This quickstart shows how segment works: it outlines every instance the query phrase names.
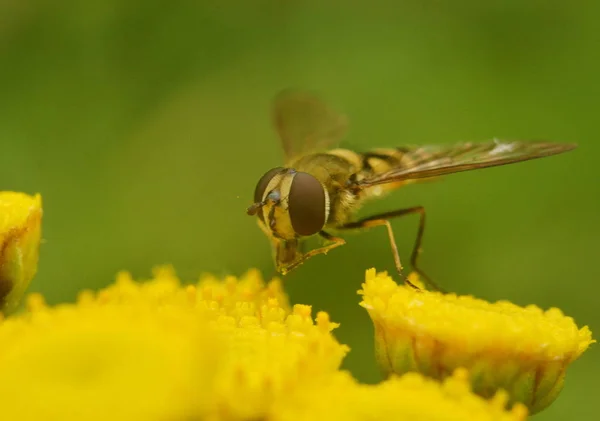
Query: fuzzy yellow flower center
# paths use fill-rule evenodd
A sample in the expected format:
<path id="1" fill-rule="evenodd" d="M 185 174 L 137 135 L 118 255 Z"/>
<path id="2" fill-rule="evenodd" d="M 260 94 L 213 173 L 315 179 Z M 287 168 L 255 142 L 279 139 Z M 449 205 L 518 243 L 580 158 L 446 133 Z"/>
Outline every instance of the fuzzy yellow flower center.
<path id="1" fill-rule="evenodd" d="M 521 307 L 505 301 L 491 303 L 468 296 L 422 291 L 398 285 L 385 273 L 377 274 L 373 268 L 367 272 L 361 293 L 363 297 L 361 304 L 369 312 L 376 330 L 377 360 L 386 373 L 401 373 L 417 371 L 436 378 L 443 378 L 459 367 L 468 367 L 476 391 L 490 397 L 499 387 L 510 391 L 512 400 L 525 403 L 535 412 L 543 408 L 555 399 L 562 386 L 567 365 L 579 357 L 592 342 L 591 333 L 587 327 L 579 329 L 571 318 L 555 308 L 545 311 L 533 306 Z"/>
<path id="2" fill-rule="evenodd" d="M 135 283 L 127 273 L 119 274 L 116 283 L 96 293 L 83 290 L 76 304 L 47 307 L 39 295 L 29 296 L 27 313 L 7 319 L 0 324 L 0 370 L 3 380 L 0 384 L 1 408 L 4 415 L 21 420 L 60 417 L 69 407 L 80 420 L 115 419 L 115 412 L 127 420 L 186 419 L 193 415 L 218 414 L 221 419 L 252 419 L 262 416 L 278 398 L 301 387 L 315 388 L 321 378 L 336 373 L 348 348 L 338 343 L 330 332 L 337 326 L 322 312 L 313 321 L 310 306 L 290 306 L 278 280 L 265 284 L 258 272 L 252 271 L 239 279 L 229 277 L 222 281 L 208 276 L 195 285 L 183 286 L 170 268 L 158 268 L 151 280 Z"/>
<path id="3" fill-rule="evenodd" d="M 511 410 L 506 409 L 508 397 L 505 393 L 500 392 L 490 400 L 486 400 L 472 393 L 466 371 L 458 370 L 441 383 L 415 373 L 410 373 L 400 377 L 395 376 L 377 385 L 360 385 L 346 373 L 340 372 L 312 390 L 304 390 L 291 396 L 281 402 L 277 409 L 277 420 L 410 420 L 434 421 L 439 420 L 520 421 L 527 419 L 527 409 L 522 405 L 514 405 Z"/>

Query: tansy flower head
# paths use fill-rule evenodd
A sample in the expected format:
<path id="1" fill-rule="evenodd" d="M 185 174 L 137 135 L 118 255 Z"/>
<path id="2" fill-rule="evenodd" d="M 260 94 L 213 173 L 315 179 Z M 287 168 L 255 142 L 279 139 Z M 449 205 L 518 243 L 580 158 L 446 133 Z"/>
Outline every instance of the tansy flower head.
<path id="1" fill-rule="evenodd" d="M 42 215 L 41 200 L 40 195 L 30 196 L 23 193 L 0 191 L 0 313 L 9 313 L 15 309 L 36 272 L 37 268 L 41 231 L 41 219 Z"/>
<path id="2" fill-rule="evenodd" d="M 6 319 L 0 326 L 0 372 L 3 380 L 0 384 L 3 418 L 25 420 L 127 420 L 185 419 L 188 414 L 205 414 L 209 401 L 200 398 L 211 394 L 218 344 L 201 316 L 185 303 L 185 292 L 161 280 L 145 285 L 127 285 L 121 277 L 120 284 L 94 295 L 88 292 L 81 294 L 78 303 L 47 307 L 40 295 L 34 294 L 28 298 L 28 312 Z"/>
<path id="3" fill-rule="evenodd" d="M 196 285 L 182 286 L 170 268 L 158 268 L 153 279 L 143 283 L 134 282 L 126 272 L 119 275 L 115 284 L 97 293 L 86 291 L 81 293 L 77 303 L 47 307 L 39 295 L 31 295 L 28 300 L 28 311 L 0 322 L 0 391 L 3 418 L 25 420 L 53 419 L 118 420 L 140 420 L 193 419 L 211 416 L 216 419 L 256 419 L 264 416 L 278 399 L 301 387 L 314 388 L 325 377 L 337 372 L 347 348 L 336 341 L 330 332 L 336 327 L 325 313 L 319 313 L 314 322 L 309 306 L 295 306 L 291 311 L 277 279 L 266 285 L 254 270 L 239 279 L 229 277 L 222 281 L 207 277 Z"/>
<path id="4" fill-rule="evenodd" d="M 323 421 L 336 420 L 350 421 L 355 420 L 418 420 L 520 421 L 527 418 L 527 408 L 520 404 L 515 404 L 510 411 L 506 409 L 508 397 L 505 392 L 498 392 L 490 401 L 472 393 L 465 369 L 458 371 L 440 383 L 417 373 L 409 373 L 401 377 L 395 376 L 377 385 L 360 385 L 346 373 L 340 372 L 321 383 L 318 388 L 311 390 L 304 389 L 279 403 L 274 419 L 290 421 L 299 420 Z"/>
<path id="5" fill-rule="evenodd" d="M 274 402 L 300 388 L 316 388 L 323 379 L 338 371 L 343 359 L 349 348 L 337 342 L 330 332 L 339 325 L 330 321 L 327 313 L 321 312 L 313 320 L 310 306 L 296 305 L 290 309 L 287 298 L 282 290 L 280 280 L 276 279 L 265 285 L 258 271 L 252 270 L 240 279 L 229 277 L 222 281 L 209 277 L 202 281 L 195 290 L 196 302 L 225 346 L 219 358 L 224 363 L 214 386 L 219 417 L 226 419 L 259 419 L 269 413 Z"/>
<path id="6" fill-rule="evenodd" d="M 533 413 L 543 409 L 555 399 L 562 388 L 567 366 L 581 355 L 593 341 L 588 327 L 578 328 L 572 318 L 564 316 L 558 308 L 544 311 L 534 306 L 521 307 L 505 301 L 491 303 L 471 297 L 416 290 L 412 288 L 397 285 L 386 273 L 377 273 L 372 269 L 366 272 L 366 280 L 360 293 L 363 297 L 361 304 L 368 312 L 374 324 L 377 361 L 384 372 L 400 374 L 415 371 L 442 380 L 459 367 L 467 367 L 475 391 L 488 398 L 500 388 L 509 392 L 511 402 L 523 402 Z"/>

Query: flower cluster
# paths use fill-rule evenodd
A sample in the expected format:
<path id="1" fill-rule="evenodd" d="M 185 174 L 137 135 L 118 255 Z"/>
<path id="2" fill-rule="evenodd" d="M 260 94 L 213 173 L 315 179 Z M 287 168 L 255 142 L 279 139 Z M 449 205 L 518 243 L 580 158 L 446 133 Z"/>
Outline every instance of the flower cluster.
<path id="1" fill-rule="evenodd" d="M 277 278 L 266 284 L 255 270 L 239 278 L 205 278 L 195 285 L 182 285 L 171 268 L 157 268 L 151 280 L 135 281 L 126 273 L 119 274 L 114 284 L 98 292 L 83 291 L 75 303 L 49 307 L 38 294 L 29 295 L 26 313 L 6 319 L 0 325 L 0 390 L 2 413 L 7 419 L 120 420 L 210 419 L 215 420 L 375 420 L 393 417 L 429 420 L 451 418 L 469 420 L 523 420 L 528 413 L 521 404 L 506 410 L 507 396 L 501 392 L 489 401 L 471 393 L 466 372 L 459 370 L 441 384 L 414 373 L 376 385 L 362 385 L 339 367 L 348 349 L 334 338 L 332 331 L 336 326 L 323 311 L 312 318 L 310 306 L 298 305 L 290 307 Z"/>

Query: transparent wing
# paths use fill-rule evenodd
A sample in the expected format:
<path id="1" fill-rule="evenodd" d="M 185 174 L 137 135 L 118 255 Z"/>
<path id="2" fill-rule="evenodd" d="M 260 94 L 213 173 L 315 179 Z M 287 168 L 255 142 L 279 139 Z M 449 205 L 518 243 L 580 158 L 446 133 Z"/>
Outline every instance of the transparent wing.
<path id="1" fill-rule="evenodd" d="M 282 91 L 274 98 L 272 114 L 274 126 L 282 142 L 286 160 L 309 153 L 333 148 L 346 134 L 348 125 L 347 118 L 331 109 L 314 94 L 304 91 L 291 89 Z"/>
<path id="2" fill-rule="evenodd" d="M 523 141 L 494 141 L 479 143 L 466 143 L 450 145 L 429 146 L 398 148 L 401 155 L 399 167 L 363 180 L 359 184 L 363 186 L 369 186 L 393 182 L 434 177 L 459 172 L 514 163 L 554 155 L 574 149 L 577 145 L 571 144 L 536 141 L 527 142 Z"/>

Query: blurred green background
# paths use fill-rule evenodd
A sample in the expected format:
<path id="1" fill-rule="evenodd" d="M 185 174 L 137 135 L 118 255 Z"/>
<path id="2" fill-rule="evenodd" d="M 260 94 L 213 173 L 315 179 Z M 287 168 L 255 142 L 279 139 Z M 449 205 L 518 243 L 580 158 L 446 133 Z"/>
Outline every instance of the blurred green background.
<path id="1" fill-rule="evenodd" d="M 24 0 L 1 0 L 0 11 L 0 189 L 42 193 L 44 201 L 44 239 L 39 272 L 30 289 L 44 293 L 50 302 L 73 300 L 79 289 L 107 285 L 119 269 L 130 269 L 137 277 L 148 276 L 153 264 L 173 263 L 182 277 L 193 281 L 203 272 L 239 274 L 256 266 L 269 277 L 274 274 L 268 242 L 246 212 L 256 181 L 268 169 L 281 164 L 282 154 L 269 120 L 269 103 L 276 91 L 291 86 L 316 90 L 351 117 L 351 131 L 346 144 L 356 149 L 501 138 L 543 139 L 578 142 L 579 149 L 566 155 L 500 168 L 451 176 L 437 182 L 408 187 L 364 209 L 361 214 L 423 204 L 429 212 L 422 265 L 445 289 L 491 299 L 560 307 L 580 324 L 599 330 L 600 158 L 598 135 L 600 83 L 600 3 L 544 1 L 303 1 L 177 1 L 108 0 L 95 2 Z M 353 348 L 345 364 L 363 382 L 380 380 L 373 356 L 371 323 L 356 295 L 368 267 L 392 271 L 394 267 L 385 230 L 349 236 L 347 246 L 312 260 L 286 278 L 286 287 L 294 303 L 309 303 L 343 324 L 336 335 Z M 588 419 L 597 405 L 600 358 L 595 345 L 568 370 L 566 386 L 557 402 L 535 418 L 542 420 Z M 417 217 L 393 222 L 405 263 L 408 259 L 417 225 Z"/>

